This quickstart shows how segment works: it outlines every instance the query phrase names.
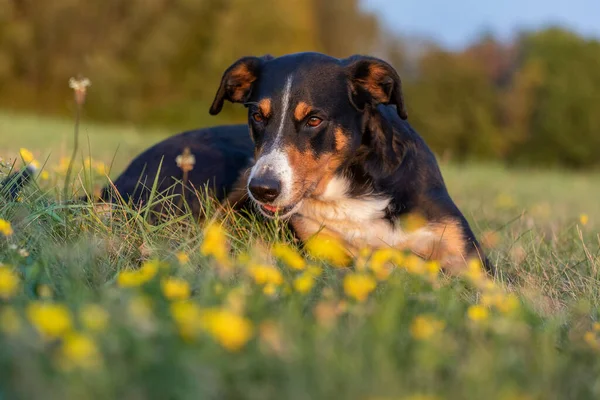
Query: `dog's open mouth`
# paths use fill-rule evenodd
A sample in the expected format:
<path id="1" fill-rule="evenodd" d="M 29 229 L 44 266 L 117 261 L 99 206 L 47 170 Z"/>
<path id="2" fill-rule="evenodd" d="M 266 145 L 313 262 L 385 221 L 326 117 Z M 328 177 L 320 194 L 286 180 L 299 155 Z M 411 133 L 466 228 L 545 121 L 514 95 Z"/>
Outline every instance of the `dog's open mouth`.
<path id="1" fill-rule="evenodd" d="M 274 218 L 278 217 L 283 219 L 288 217 L 292 215 L 296 210 L 299 207 L 300 203 L 298 203 L 283 207 L 281 207 L 265 204 L 257 203 L 259 209 L 266 217 L 270 218 Z"/>

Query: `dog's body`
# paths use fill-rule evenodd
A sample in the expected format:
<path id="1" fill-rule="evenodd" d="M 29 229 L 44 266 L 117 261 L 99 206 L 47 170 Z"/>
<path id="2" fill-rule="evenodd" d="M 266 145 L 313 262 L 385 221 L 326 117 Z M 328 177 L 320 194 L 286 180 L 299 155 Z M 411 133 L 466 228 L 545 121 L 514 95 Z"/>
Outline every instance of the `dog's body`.
<path id="1" fill-rule="evenodd" d="M 198 188 L 208 183 L 219 200 L 227 198 L 237 206 L 251 203 L 267 218 L 279 217 L 288 220 L 298 237 L 304 240 L 319 232 L 335 235 L 355 250 L 366 246 L 378 248 L 389 247 L 411 251 L 425 258 L 438 259 L 446 269 L 460 269 L 470 257 L 480 259 L 489 267 L 466 220 L 449 196 L 434 156 L 423 140 L 408 124 L 399 76 L 390 65 L 376 58 L 357 56 L 342 60 L 315 53 L 302 53 L 281 57 L 244 57 L 226 70 L 210 112 L 217 115 L 225 100 L 244 104 L 248 109 L 248 125 L 227 126 L 183 133 L 157 144 L 138 157 L 114 183 L 121 196 L 136 203 L 147 201 L 147 188 L 151 187 L 162 159 L 158 189 L 162 190 L 182 181 L 190 188 Z M 193 169 L 185 174 L 176 162 L 177 157 L 185 153 L 187 147 L 196 160 Z M 185 198 L 195 212 L 201 209 L 196 197 L 191 189 Z M 423 220 L 422 224 L 411 226 L 402 222 L 406 216 Z M 104 190 L 104 198 L 111 199 L 110 191 Z"/>

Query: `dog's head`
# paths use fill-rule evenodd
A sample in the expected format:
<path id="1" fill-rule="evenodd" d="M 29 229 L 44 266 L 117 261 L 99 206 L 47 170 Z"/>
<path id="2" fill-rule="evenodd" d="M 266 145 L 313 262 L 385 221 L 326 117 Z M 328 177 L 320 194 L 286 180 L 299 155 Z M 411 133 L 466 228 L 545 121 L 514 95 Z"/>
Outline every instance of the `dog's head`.
<path id="1" fill-rule="evenodd" d="M 388 63 L 372 57 L 356 56 L 341 60 L 317 53 L 300 53 L 277 58 L 269 57 L 246 57 L 237 61 L 225 71 L 210 112 L 213 116 L 221 111 L 224 101 L 242 103 L 247 107 L 250 133 L 255 145 L 255 163 L 248 180 L 248 193 L 267 217 L 279 216 L 286 217 L 294 213 L 305 198 L 322 194 L 328 183 L 361 146 L 371 149 L 383 163 L 394 157 L 391 134 L 379 126 L 376 108 L 379 104 L 394 104 L 401 119 L 407 118 L 399 75 Z"/>

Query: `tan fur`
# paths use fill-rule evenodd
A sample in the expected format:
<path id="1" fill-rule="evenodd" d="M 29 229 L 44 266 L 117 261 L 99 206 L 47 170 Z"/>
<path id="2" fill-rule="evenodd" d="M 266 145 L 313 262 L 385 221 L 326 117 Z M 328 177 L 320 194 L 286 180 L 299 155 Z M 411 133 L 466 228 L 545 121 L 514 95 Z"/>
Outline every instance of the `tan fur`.
<path id="1" fill-rule="evenodd" d="M 251 85 L 257 78 L 248 68 L 245 64 L 241 64 L 230 72 L 230 76 L 232 80 L 235 80 L 237 85 L 235 91 L 231 96 L 233 101 L 241 101 L 245 93 L 249 90 Z"/>
<path id="2" fill-rule="evenodd" d="M 387 70 L 384 67 L 374 64 L 369 67 L 369 76 L 364 79 L 357 80 L 373 97 L 377 101 L 381 103 L 385 103 L 389 102 L 390 98 L 389 94 L 384 92 L 382 85 L 381 85 L 386 78 L 388 74 Z"/>
<path id="3" fill-rule="evenodd" d="M 338 238 L 344 242 L 352 253 L 363 247 L 380 248 L 391 247 L 412 252 L 426 259 L 437 260 L 450 272 L 456 272 L 465 266 L 465 253 L 466 244 L 458 221 L 451 219 L 440 221 L 430 221 L 414 230 L 406 231 L 399 223 L 395 228 L 383 218 L 389 199 L 378 197 L 351 198 L 347 196 L 348 183 L 339 178 L 331 180 L 323 194 L 304 199 L 298 213 L 292 217 L 291 223 L 300 239 L 306 240 L 317 232 L 322 232 Z"/>
<path id="4" fill-rule="evenodd" d="M 300 101 L 297 105 L 294 111 L 294 117 L 296 121 L 300 121 L 304 119 L 309 113 L 311 111 L 311 107 L 306 103 L 302 101 Z"/>
<path id="5" fill-rule="evenodd" d="M 266 117 L 270 117 L 272 112 L 271 101 L 269 98 L 265 98 L 261 100 L 260 100 L 258 104 L 258 107 L 262 115 Z"/>

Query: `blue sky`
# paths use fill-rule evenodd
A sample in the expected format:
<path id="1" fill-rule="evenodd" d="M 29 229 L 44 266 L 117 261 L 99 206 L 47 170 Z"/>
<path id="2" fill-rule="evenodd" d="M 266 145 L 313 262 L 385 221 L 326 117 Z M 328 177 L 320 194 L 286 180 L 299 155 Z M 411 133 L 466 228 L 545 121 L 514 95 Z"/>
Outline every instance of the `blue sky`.
<path id="1" fill-rule="evenodd" d="M 492 32 L 503 38 L 510 38 L 518 29 L 533 28 L 551 24 L 557 24 L 571 29 L 585 36 L 600 38 L 600 0 L 363 0 L 364 7 L 377 12 L 389 27 L 400 33 L 423 36 L 432 39 L 449 48 L 460 48 L 468 44 L 481 32 Z"/>

